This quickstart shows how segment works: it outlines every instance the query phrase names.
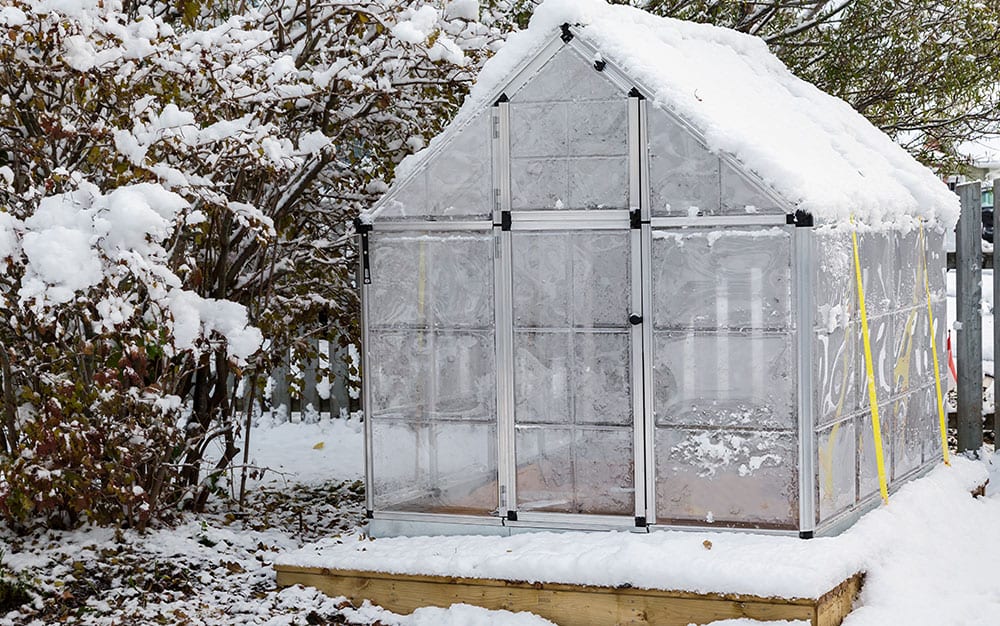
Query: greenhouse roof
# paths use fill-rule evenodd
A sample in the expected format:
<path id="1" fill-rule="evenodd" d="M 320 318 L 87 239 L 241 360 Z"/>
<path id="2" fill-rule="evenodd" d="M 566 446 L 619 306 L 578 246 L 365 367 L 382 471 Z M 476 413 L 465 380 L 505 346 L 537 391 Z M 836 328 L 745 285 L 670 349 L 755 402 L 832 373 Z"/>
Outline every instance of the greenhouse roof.
<path id="1" fill-rule="evenodd" d="M 703 140 L 710 151 L 729 156 L 791 205 L 809 212 L 824 222 L 839 222 L 854 218 L 873 225 L 905 221 L 918 216 L 953 225 L 958 216 L 958 198 L 930 171 L 845 102 L 794 76 L 768 49 L 761 39 L 719 27 L 658 17 L 633 7 L 608 5 L 602 0 L 547 0 L 537 8 L 527 29 L 512 35 L 498 53 L 487 62 L 452 125 L 463 125 L 494 101 L 518 72 L 558 35 L 563 24 L 571 24 L 571 32 L 598 50 L 599 57 L 631 78 L 646 98 L 683 120 Z M 440 136 L 425 150 L 399 164 L 397 180 L 403 177 L 443 140 Z"/>

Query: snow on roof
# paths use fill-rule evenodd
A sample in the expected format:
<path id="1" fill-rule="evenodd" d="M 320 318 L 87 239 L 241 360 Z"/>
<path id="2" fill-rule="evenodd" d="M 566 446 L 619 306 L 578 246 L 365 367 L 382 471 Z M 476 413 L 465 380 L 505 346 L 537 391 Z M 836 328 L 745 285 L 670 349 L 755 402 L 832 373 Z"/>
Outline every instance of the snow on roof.
<path id="1" fill-rule="evenodd" d="M 634 7 L 607 4 L 604 0 L 547 0 L 537 8 L 527 29 L 511 35 L 498 53 L 486 63 L 454 123 L 462 124 L 493 102 L 518 69 L 558 34 L 561 25 L 568 22 L 582 39 L 598 49 L 601 56 L 629 75 L 652 102 L 675 113 L 702 134 L 710 151 L 729 154 L 791 204 L 825 221 L 841 222 L 853 217 L 870 224 L 891 223 L 905 216 L 918 216 L 953 225 L 958 217 L 958 198 L 930 171 L 845 102 L 794 76 L 768 49 L 761 39 L 723 28 L 655 16 Z M 403 172 L 415 165 L 416 158 L 402 167 Z"/>
<path id="2" fill-rule="evenodd" d="M 958 148 L 958 153 L 970 158 L 974 165 L 981 167 L 988 168 L 1000 167 L 1000 135 L 987 135 L 974 140 L 963 143 Z"/>

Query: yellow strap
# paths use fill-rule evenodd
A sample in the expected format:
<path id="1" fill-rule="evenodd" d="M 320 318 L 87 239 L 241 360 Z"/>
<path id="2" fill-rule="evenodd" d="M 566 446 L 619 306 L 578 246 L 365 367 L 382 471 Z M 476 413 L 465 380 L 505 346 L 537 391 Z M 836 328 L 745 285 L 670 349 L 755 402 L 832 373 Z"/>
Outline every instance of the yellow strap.
<path id="1" fill-rule="evenodd" d="M 950 459 L 947 441 L 947 424 L 943 398 L 939 363 L 935 338 L 935 324 L 932 309 L 932 301 L 929 283 L 926 254 L 926 242 L 922 218 L 920 224 L 920 236 L 922 252 L 922 264 L 924 283 L 927 300 L 927 310 L 929 319 L 930 339 L 932 350 L 937 399 L 937 404 L 939 416 L 939 423 L 943 458 L 946 465 L 950 465 Z"/>
<path id="2" fill-rule="evenodd" d="M 870 339 L 862 280 L 862 276 L 856 230 L 852 229 L 852 237 L 855 271 L 858 294 L 866 370 L 873 429 L 877 469 L 881 495 L 884 502 L 888 504 L 888 494 L 885 470 L 884 457 L 876 390 Z"/>

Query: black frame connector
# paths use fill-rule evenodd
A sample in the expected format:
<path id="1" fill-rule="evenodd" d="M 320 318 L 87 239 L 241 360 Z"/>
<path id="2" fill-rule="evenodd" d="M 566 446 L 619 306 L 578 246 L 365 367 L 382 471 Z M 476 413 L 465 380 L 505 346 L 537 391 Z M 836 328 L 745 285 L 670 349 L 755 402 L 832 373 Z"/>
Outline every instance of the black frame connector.
<path id="1" fill-rule="evenodd" d="M 564 43 L 569 43 L 574 37 L 573 33 L 570 30 L 570 23 L 565 23 L 561 25 L 561 38 Z"/>

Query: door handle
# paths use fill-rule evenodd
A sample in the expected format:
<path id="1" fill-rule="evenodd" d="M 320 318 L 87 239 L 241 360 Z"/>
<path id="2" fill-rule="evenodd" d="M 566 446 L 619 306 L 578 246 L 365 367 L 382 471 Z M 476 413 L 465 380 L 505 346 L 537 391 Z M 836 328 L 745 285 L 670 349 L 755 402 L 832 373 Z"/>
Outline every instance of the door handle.
<path id="1" fill-rule="evenodd" d="M 643 317 L 639 315 L 635 314 L 631 314 L 628 319 L 629 323 L 632 325 L 637 325 L 643 323 Z"/>

